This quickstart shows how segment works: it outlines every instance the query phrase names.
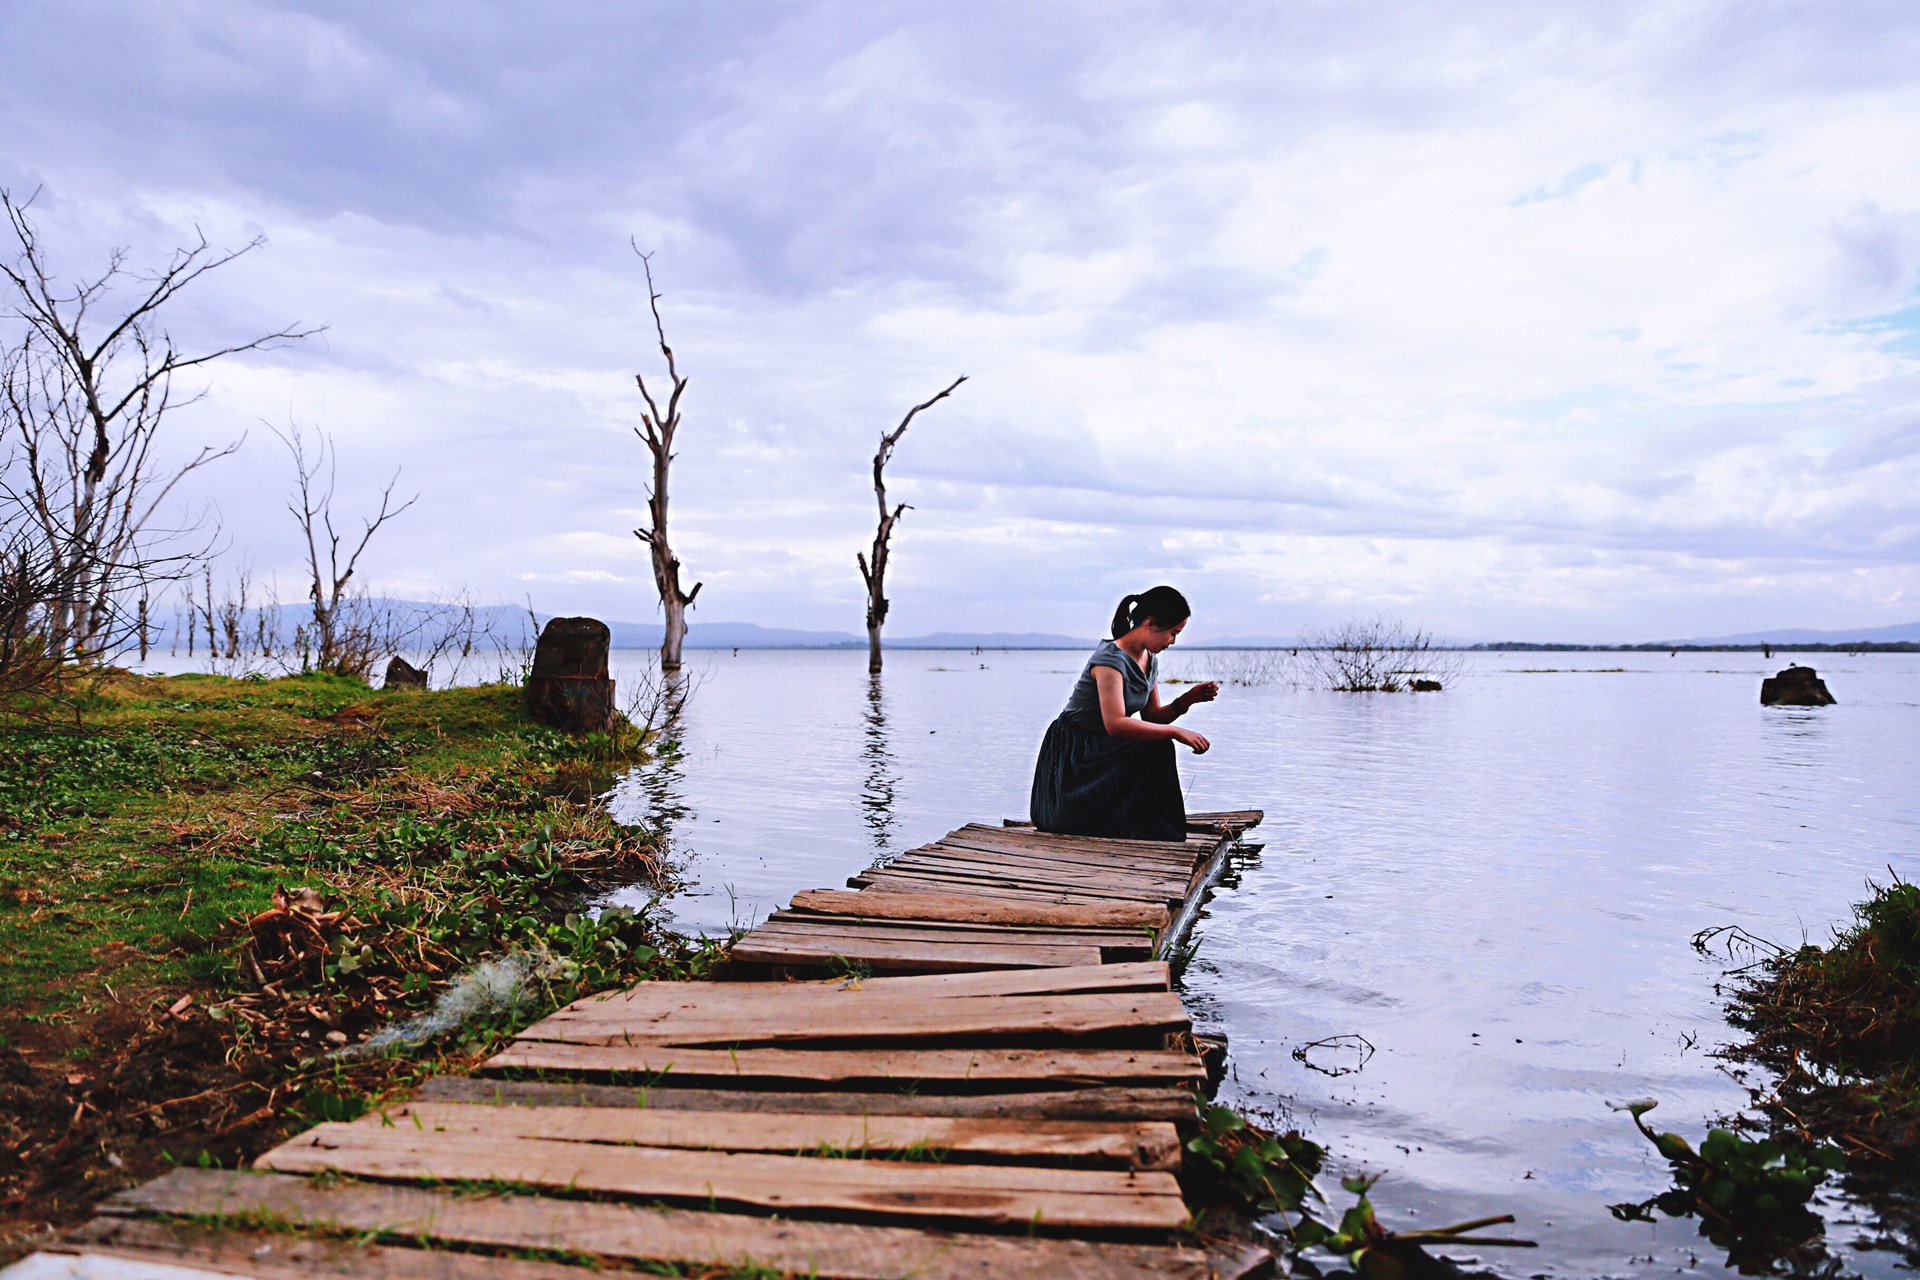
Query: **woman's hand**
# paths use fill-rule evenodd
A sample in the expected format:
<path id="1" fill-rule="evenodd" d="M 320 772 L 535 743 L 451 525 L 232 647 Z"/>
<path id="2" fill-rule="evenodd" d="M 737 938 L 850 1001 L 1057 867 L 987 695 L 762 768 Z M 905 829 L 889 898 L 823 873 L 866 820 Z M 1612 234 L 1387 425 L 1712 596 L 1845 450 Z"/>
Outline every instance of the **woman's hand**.
<path id="1" fill-rule="evenodd" d="M 1207 738 L 1194 731 L 1182 729 L 1174 729 L 1171 735 L 1175 740 L 1187 746 L 1197 754 L 1202 754 L 1210 749 L 1210 744 Z"/>
<path id="2" fill-rule="evenodd" d="M 1182 694 L 1178 700 L 1185 708 L 1198 703 L 1210 702 L 1216 699 L 1221 689 L 1217 681 L 1207 681 L 1195 685 Z"/>

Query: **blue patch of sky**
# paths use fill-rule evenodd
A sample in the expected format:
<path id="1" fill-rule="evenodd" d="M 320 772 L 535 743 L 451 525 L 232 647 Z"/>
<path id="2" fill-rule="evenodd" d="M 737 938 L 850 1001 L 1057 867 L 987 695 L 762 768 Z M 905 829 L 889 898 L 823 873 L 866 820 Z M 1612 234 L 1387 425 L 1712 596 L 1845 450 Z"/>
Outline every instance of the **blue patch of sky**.
<path id="1" fill-rule="evenodd" d="M 1819 326 L 1816 332 L 1828 334 L 1860 334 L 1879 337 L 1882 351 L 1920 358 L 1920 292 L 1915 292 L 1905 304 L 1893 310 L 1849 321 L 1841 321 Z"/>
<path id="2" fill-rule="evenodd" d="M 1492 411 L 1517 421 L 1538 424 L 1559 424 L 1576 417 L 1595 421 L 1621 406 L 1628 396 L 1619 388 L 1593 387 L 1560 392 L 1549 395 L 1515 400 L 1489 406 Z"/>
<path id="3" fill-rule="evenodd" d="M 1595 162 L 1580 167 L 1565 175 L 1557 185 L 1549 187 L 1544 184 L 1525 194 L 1515 197 L 1509 202 L 1511 207 L 1518 207 L 1568 198 L 1603 177 L 1610 167 Z"/>

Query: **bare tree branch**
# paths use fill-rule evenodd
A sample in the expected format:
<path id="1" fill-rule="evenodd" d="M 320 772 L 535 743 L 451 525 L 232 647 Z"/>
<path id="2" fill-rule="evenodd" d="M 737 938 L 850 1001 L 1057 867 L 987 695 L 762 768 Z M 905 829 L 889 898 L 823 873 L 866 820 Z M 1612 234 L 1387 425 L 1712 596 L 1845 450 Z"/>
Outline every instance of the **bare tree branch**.
<path id="1" fill-rule="evenodd" d="M 29 206 L 0 189 L 0 206 L 19 252 L 0 266 L 0 291 L 7 294 L 20 328 L 8 336 L 0 369 L 0 435 L 9 447 L 0 468 L 0 520 L 10 537 L 27 530 L 38 546 L 28 561 L 47 562 L 57 595 L 43 602 L 34 631 L 52 662 L 90 664 L 139 633 L 139 613 L 130 605 L 159 583 L 181 577 L 212 549 L 205 516 L 165 528 L 160 518 L 188 477 L 233 452 L 240 442 L 203 448 L 182 464 L 162 465 L 161 434 L 168 413 L 198 400 L 204 391 L 176 398 L 174 376 L 243 352 L 263 350 L 320 331 L 291 326 L 246 342 L 189 354 L 176 348 L 164 325 L 165 310 L 198 279 L 259 247 L 259 239 L 231 253 L 213 250 L 202 234 L 149 274 L 129 268 L 125 251 L 113 250 L 102 274 L 63 285 L 50 266 Z"/>
<path id="2" fill-rule="evenodd" d="M 418 502 L 418 494 L 396 503 L 393 493 L 399 477 L 398 469 L 380 492 L 378 511 L 364 519 L 357 539 L 347 542 L 335 527 L 333 507 L 337 475 L 337 452 L 331 437 L 318 429 L 310 446 L 305 428 L 291 423 L 286 431 L 270 427 L 287 447 L 294 463 L 295 489 L 287 508 L 301 528 L 306 546 L 309 583 L 308 594 L 312 609 L 311 666 L 322 671 L 366 679 L 391 627 L 376 626 L 363 591 L 350 590 L 362 557 L 379 529 Z"/>

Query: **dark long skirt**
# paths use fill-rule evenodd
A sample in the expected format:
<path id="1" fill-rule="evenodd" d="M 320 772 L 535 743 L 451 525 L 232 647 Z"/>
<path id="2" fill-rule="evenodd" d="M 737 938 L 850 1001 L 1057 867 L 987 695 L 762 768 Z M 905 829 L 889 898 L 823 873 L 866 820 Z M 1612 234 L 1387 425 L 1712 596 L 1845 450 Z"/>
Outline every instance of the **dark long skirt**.
<path id="1" fill-rule="evenodd" d="M 1184 840 L 1186 833 L 1185 811 L 1172 740 L 1128 740 L 1087 730 L 1062 716 L 1050 724 L 1040 749 L 1031 789 L 1030 818 L 1039 830 L 1064 834 L 1135 839 Z"/>

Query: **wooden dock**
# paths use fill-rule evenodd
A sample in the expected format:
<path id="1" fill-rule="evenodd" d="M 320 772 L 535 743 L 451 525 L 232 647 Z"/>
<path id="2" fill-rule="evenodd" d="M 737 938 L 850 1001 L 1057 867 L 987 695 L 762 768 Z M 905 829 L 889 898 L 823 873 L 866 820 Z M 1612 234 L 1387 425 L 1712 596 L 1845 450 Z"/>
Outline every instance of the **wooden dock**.
<path id="1" fill-rule="evenodd" d="M 1237 838 L 1261 814 L 1196 814 L 1185 842 L 1114 841 L 1047 835 L 1019 825 L 970 825 L 853 878 L 847 890 L 807 890 L 732 947 L 746 981 L 643 984 L 574 1003 L 527 1029 L 472 1077 L 432 1079 L 411 1100 L 348 1123 L 323 1123 L 259 1157 L 252 1172 L 182 1169 L 109 1199 L 47 1276 L 124 1276 L 127 1261 L 222 1275 L 578 1280 L 586 1266 L 663 1262 L 696 1268 L 750 1268 L 849 1279 L 1244 1277 L 1272 1264 L 1264 1249 L 1195 1241 L 1176 1174 L 1208 1069 L 1166 965 Z"/>

